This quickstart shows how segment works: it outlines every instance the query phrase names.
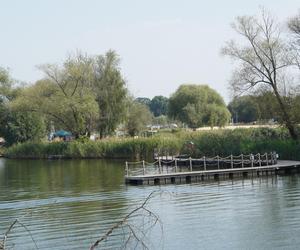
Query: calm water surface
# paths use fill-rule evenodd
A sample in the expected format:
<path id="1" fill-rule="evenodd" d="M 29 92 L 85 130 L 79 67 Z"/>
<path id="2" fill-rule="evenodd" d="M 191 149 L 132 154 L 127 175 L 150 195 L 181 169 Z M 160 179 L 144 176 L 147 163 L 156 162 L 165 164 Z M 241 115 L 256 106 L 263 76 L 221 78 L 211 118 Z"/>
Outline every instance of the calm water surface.
<path id="1" fill-rule="evenodd" d="M 90 245 L 110 227 L 144 200 L 152 191 L 156 190 L 160 193 L 150 200 L 148 208 L 159 216 L 162 226 L 158 224 L 153 229 L 146 233 L 145 241 L 151 249 L 299 249 L 300 243 L 300 175 L 280 176 L 189 184 L 156 186 L 126 186 L 123 182 L 124 169 L 123 161 L 79 160 L 51 161 L 20 161 L 0 159 L 0 238 L 7 229 L 12 221 L 17 218 L 25 227 L 18 224 L 9 235 L 8 244 L 9 249 L 36 249 L 31 237 L 32 236 L 39 249 L 89 249 Z M 125 228 L 118 231 L 102 244 L 102 249 L 119 249 L 124 239 Z M 147 223 L 138 219 L 133 224 L 139 225 Z M 138 244 L 137 249 L 142 248 Z"/>

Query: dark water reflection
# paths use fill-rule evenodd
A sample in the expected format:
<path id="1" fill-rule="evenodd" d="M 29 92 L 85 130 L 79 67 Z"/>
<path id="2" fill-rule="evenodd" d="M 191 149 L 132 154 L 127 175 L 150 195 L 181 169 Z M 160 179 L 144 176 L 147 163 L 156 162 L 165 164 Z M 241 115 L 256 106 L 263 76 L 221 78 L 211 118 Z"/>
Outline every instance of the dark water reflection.
<path id="1" fill-rule="evenodd" d="M 152 199 L 149 205 L 151 210 L 155 211 L 159 216 L 163 224 L 163 236 L 160 229 L 156 227 L 151 233 L 147 234 L 151 249 L 297 249 L 300 244 L 300 179 L 300 175 L 282 176 L 273 176 L 251 179 L 230 180 L 217 182 L 180 185 L 152 186 L 127 186 L 123 184 L 124 167 L 122 161 L 78 160 L 56 161 L 17 161 L 0 159 L 0 234 L 4 232 L 12 221 L 17 218 L 24 224 L 31 233 L 40 249 L 88 249 L 91 243 L 108 228 L 127 213 L 145 198 L 152 190 L 158 190 L 163 193 Z M 27 231 L 19 225 L 11 232 L 8 244 L 11 249 L 34 249 L 34 245 Z M 118 249 L 122 238 L 122 232 L 117 232 L 110 240 L 104 243 L 104 249 Z"/>

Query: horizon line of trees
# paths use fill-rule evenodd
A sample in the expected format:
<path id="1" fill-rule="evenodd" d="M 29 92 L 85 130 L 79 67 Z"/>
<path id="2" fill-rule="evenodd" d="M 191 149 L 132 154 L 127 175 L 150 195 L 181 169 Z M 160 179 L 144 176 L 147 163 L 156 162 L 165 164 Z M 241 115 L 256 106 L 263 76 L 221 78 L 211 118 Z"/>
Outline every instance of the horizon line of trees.
<path id="1" fill-rule="evenodd" d="M 0 68 L 0 137 L 4 137 L 8 145 L 20 142 L 40 140 L 55 129 L 58 130 L 63 129 L 71 132 L 77 138 L 90 135 L 95 132 L 103 138 L 114 134 L 117 128 L 123 129 L 131 136 L 137 135 L 152 122 L 157 124 L 177 121 L 187 125 L 192 128 L 205 125 L 214 126 L 224 126 L 231 118 L 223 99 L 217 92 L 206 85 L 185 84 L 180 86 L 174 94 L 169 98 L 162 96 L 156 96 L 151 100 L 147 98 L 133 98 L 130 94 L 120 70 L 119 57 L 114 51 L 109 51 L 104 55 L 91 56 L 80 53 L 70 56 L 61 65 L 53 64 L 46 64 L 38 67 L 44 73 L 44 77 L 31 85 L 20 84 L 11 77 L 8 70 Z"/>
<path id="2" fill-rule="evenodd" d="M 8 70 L 0 67 L 0 137 L 4 137 L 8 144 L 33 140 L 39 140 L 54 128 L 69 130 L 76 138 L 87 136 L 96 131 L 102 138 L 114 134 L 117 128 L 122 126 L 130 136 L 138 135 L 151 121 L 160 122 L 167 120 L 178 121 L 192 128 L 203 126 L 225 126 L 233 116 L 234 121 L 251 122 L 258 120 L 274 119 L 285 126 L 293 139 L 297 140 L 296 125 L 300 120 L 299 110 L 300 106 L 299 80 L 300 64 L 300 13 L 288 21 L 287 25 L 289 32 L 286 36 L 282 35 L 280 25 L 264 8 L 259 16 L 245 16 L 237 17 L 232 27 L 245 40 L 241 45 L 232 40 L 226 43 L 222 51 L 223 55 L 228 56 L 236 62 L 236 69 L 233 73 L 230 84 L 234 97 L 227 107 L 222 97 L 207 85 L 183 84 L 168 98 L 163 96 L 156 96 L 151 99 L 140 97 L 135 99 L 130 94 L 120 68 L 120 59 L 115 51 L 110 50 L 103 55 L 90 56 L 79 52 L 66 58 L 62 65 L 52 64 L 45 64 L 38 67 L 44 73 L 44 77 L 31 85 L 20 84 L 11 77 Z"/>

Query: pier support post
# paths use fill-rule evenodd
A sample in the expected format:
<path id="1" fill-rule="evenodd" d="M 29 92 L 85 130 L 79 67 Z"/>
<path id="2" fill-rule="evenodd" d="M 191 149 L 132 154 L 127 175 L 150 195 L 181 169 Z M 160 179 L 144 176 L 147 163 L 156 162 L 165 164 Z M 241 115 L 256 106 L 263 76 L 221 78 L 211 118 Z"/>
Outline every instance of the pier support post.
<path id="1" fill-rule="evenodd" d="M 261 156 L 259 152 L 258 155 L 258 159 L 260 168 L 262 166 L 261 161 Z"/>
<path id="2" fill-rule="evenodd" d="M 191 182 L 196 182 L 197 180 L 196 176 L 191 176 Z"/>
<path id="3" fill-rule="evenodd" d="M 177 158 L 175 158 L 175 174 L 177 171 Z"/>
<path id="4" fill-rule="evenodd" d="M 130 175 L 129 174 L 128 163 L 127 160 L 125 164 L 126 164 L 126 176 Z"/>
<path id="5" fill-rule="evenodd" d="M 266 165 L 268 166 L 269 165 L 268 158 L 268 153 L 265 153 L 266 157 Z"/>
<path id="6" fill-rule="evenodd" d="M 254 164 L 254 155 L 252 154 L 250 154 L 251 166 L 252 168 Z"/>
<path id="7" fill-rule="evenodd" d="M 171 178 L 165 178 L 165 184 L 171 184 Z"/>
<path id="8" fill-rule="evenodd" d="M 204 169 L 206 172 L 206 158 L 207 157 L 203 156 L 204 162 Z"/>
<path id="9" fill-rule="evenodd" d="M 217 161 L 218 171 L 220 168 L 220 160 L 218 154 L 217 156 Z"/>
<path id="10" fill-rule="evenodd" d="M 272 166 L 274 164 L 273 157 L 273 152 L 270 152 L 271 164 Z"/>
<path id="11" fill-rule="evenodd" d="M 243 169 L 244 167 L 244 157 L 242 153 L 241 155 L 241 163 Z"/>
<path id="12" fill-rule="evenodd" d="M 150 185 L 154 185 L 154 179 L 148 179 L 148 184 Z"/>
<path id="13" fill-rule="evenodd" d="M 179 177 L 175 177 L 175 184 L 177 184 L 181 183 L 181 178 Z"/>
<path id="14" fill-rule="evenodd" d="M 233 155 L 231 153 L 230 157 L 231 161 L 231 168 L 233 168 Z"/>
<path id="15" fill-rule="evenodd" d="M 143 169 L 143 175 L 145 175 L 145 161 L 143 159 L 142 163 Z"/>
<path id="16" fill-rule="evenodd" d="M 190 169 L 191 173 L 192 171 L 192 159 L 193 158 L 189 157 Z"/>
<path id="17" fill-rule="evenodd" d="M 158 160 L 159 164 L 159 172 L 161 175 L 161 158 L 159 156 Z"/>

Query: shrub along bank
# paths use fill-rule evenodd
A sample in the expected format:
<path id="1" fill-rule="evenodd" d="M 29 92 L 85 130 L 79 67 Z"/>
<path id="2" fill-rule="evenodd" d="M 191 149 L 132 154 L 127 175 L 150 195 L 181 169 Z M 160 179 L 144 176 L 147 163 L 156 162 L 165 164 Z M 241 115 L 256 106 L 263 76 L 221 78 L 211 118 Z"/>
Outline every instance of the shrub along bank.
<path id="1" fill-rule="evenodd" d="M 191 132 L 179 131 L 163 134 L 159 134 L 153 137 L 133 139 L 134 138 L 116 139 L 108 139 L 94 142 L 92 141 L 80 141 L 47 143 L 41 143 L 27 142 L 22 144 L 18 144 L 6 149 L 5 156 L 9 158 L 48 158 L 53 155 L 61 155 L 66 158 L 108 158 L 141 159 L 151 159 L 155 152 L 161 155 L 170 154 L 168 155 L 187 154 L 193 157 L 212 156 L 218 155 L 223 156 L 254 153 L 259 153 L 263 154 L 266 152 L 276 151 L 279 155 L 281 159 L 300 160 L 300 142 L 290 139 L 288 132 L 282 128 L 270 129 L 272 128 L 256 128 L 254 129 L 216 130 L 211 131 Z"/>

